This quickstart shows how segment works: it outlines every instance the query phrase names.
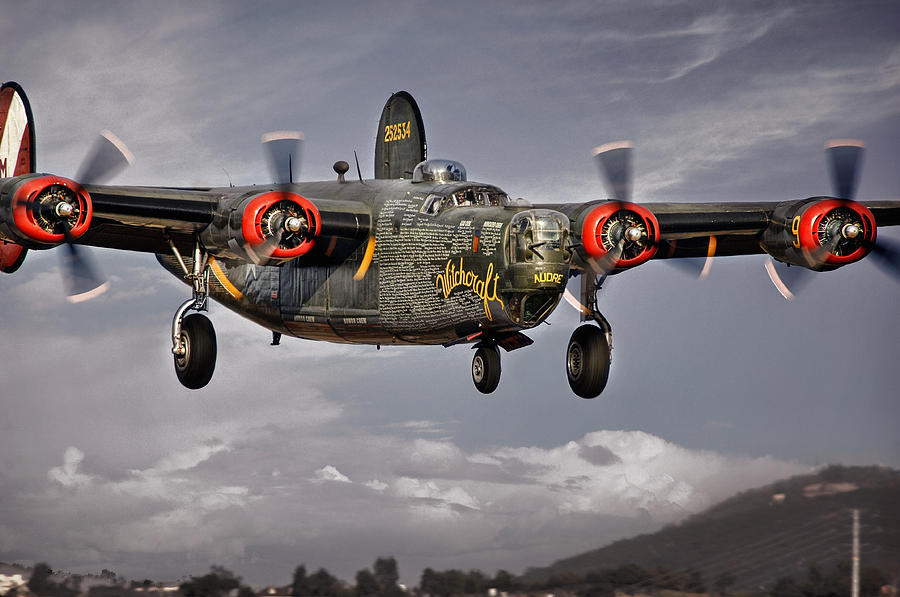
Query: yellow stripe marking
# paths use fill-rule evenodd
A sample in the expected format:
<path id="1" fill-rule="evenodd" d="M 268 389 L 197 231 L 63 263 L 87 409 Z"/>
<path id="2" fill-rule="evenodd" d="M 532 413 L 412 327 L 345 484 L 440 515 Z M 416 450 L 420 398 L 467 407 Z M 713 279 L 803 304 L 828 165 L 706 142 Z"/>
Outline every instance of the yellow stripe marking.
<path id="1" fill-rule="evenodd" d="M 709 241 L 707 255 L 705 262 L 699 277 L 700 281 L 708 277 L 712 264 L 713 259 L 716 253 L 717 243 L 717 237 L 713 235 L 709 237 Z"/>
<path id="2" fill-rule="evenodd" d="M 374 254 L 375 244 L 375 238 L 373 234 L 368 240 L 368 244 L 361 263 L 357 271 L 353 277 L 354 281 L 361 281 L 365 276 L 369 267 L 370 267 Z"/>
<path id="3" fill-rule="evenodd" d="M 243 294 L 228 279 L 217 260 L 212 256 L 210 256 L 208 262 L 211 269 L 215 277 L 228 293 L 237 300 L 241 300 L 243 298 Z"/>

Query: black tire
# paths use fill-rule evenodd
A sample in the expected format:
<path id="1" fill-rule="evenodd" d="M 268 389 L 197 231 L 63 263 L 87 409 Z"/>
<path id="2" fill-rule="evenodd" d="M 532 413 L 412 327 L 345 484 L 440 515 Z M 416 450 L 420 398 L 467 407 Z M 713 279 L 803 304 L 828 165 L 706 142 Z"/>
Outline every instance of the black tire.
<path id="1" fill-rule="evenodd" d="M 185 348 L 184 356 L 175 355 L 174 360 L 176 374 L 181 384 L 190 389 L 198 389 L 207 385 L 211 379 L 214 371 L 217 353 L 217 346 L 215 332 L 211 321 L 202 314 L 191 314 L 182 319 L 181 338 Z"/>
<path id="2" fill-rule="evenodd" d="M 581 326 L 574 331 L 569 342 L 566 355 L 566 370 L 569 384 L 574 393 L 583 398 L 590 399 L 599 395 L 607 385 L 611 361 L 610 349 L 605 334 L 600 328 L 587 324 Z"/>
<path id="3" fill-rule="evenodd" d="M 501 362 L 499 349 L 495 346 L 482 346 L 477 349 L 472 362 L 472 376 L 474 385 L 479 392 L 486 394 L 492 393 L 498 386 L 501 374 Z"/>

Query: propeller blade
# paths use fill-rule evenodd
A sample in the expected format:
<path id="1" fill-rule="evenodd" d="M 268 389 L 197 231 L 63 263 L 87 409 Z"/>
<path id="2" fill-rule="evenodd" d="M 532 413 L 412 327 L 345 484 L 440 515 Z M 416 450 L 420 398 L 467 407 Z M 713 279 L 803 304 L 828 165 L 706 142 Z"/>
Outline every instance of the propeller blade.
<path id="1" fill-rule="evenodd" d="M 285 230 L 280 226 L 276 236 L 267 237 L 262 243 L 255 245 L 246 244 L 244 248 L 248 256 L 252 262 L 258 265 L 265 265 L 276 251 L 284 238 Z"/>
<path id="2" fill-rule="evenodd" d="M 79 184 L 100 184 L 108 180 L 134 162 L 134 156 L 128 148 L 115 134 L 108 130 L 103 130 L 90 151 L 85 157 L 80 166 L 75 179 Z"/>
<path id="3" fill-rule="evenodd" d="M 594 157 L 603 178 L 610 197 L 618 201 L 630 202 L 632 194 L 632 164 L 633 144 L 629 141 L 617 141 L 602 145 L 594 149 Z"/>
<path id="4" fill-rule="evenodd" d="M 109 283 L 98 273 L 98 269 L 94 266 L 87 252 L 82 250 L 74 244 L 69 241 L 66 245 L 66 250 L 62 255 L 63 269 L 66 273 L 67 288 L 67 300 L 72 303 L 84 302 L 102 294 L 109 288 Z"/>
<path id="5" fill-rule="evenodd" d="M 828 160 L 834 193 L 836 197 L 844 199 L 854 199 L 861 161 L 865 145 L 863 141 L 855 139 L 833 139 L 826 142 L 825 147 Z"/>
<path id="6" fill-rule="evenodd" d="M 789 301 L 794 299 L 799 291 L 808 284 L 817 270 L 799 266 L 792 266 L 775 260 L 771 258 L 765 263 L 770 279 L 782 295 Z M 804 251 L 803 255 L 811 268 L 816 268 L 824 264 L 830 254 L 834 252 L 841 239 L 840 235 L 836 235 L 829 244 L 820 247 L 812 251 Z"/>
<path id="7" fill-rule="evenodd" d="M 773 284 L 779 292 L 786 300 L 791 301 L 796 298 L 797 293 L 811 280 L 812 271 L 800 266 L 790 266 L 784 263 L 776 261 L 770 257 L 765 263 L 765 267 L 768 275 Z"/>
<path id="8" fill-rule="evenodd" d="M 615 269 L 621 257 L 627 240 L 623 237 L 615 247 L 607 253 L 598 259 L 594 258 L 590 258 L 586 261 L 595 274 L 605 276 Z"/>
<path id="9" fill-rule="evenodd" d="M 900 244 L 894 241 L 890 241 L 882 238 L 873 243 L 865 243 L 867 247 L 871 250 L 871 255 L 880 266 L 888 270 L 890 274 L 895 280 L 900 281 Z"/>
<path id="10" fill-rule="evenodd" d="M 265 150 L 266 159 L 269 170 L 274 182 L 278 184 L 290 184 L 299 176 L 302 145 L 304 137 L 301 131 L 275 131 L 262 135 L 261 141 Z"/>
<path id="11" fill-rule="evenodd" d="M 300 157 L 304 135 L 298 131 L 274 131 L 262 135 L 261 140 L 267 165 L 274 182 L 278 185 L 276 192 L 280 194 L 282 199 L 288 199 L 289 186 L 299 174 L 300 168 Z M 279 247 L 289 231 L 285 227 L 287 222 L 282 215 L 275 225 L 269 228 L 278 230 L 259 244 L 244 244 L 243 248 L 250 260 L 257 265 L 264 265 L 269 261 L 273 254 Z M 290 232 L 298 232 L 293 227 Z"/>
<path id="12" fill-rule="evenodd" d="M 706 279 L 709 275 L 717 250 L 717 237 L 713 235 L 706 238 L 706 248 L 701 247 L 702 238 L 682 240 L 662 241 L 656 244 L 660 252 L 671 257 L 661 260 L 668 265 L 700 280 Z M 679 248 L 683 257 L 672 257 Z"/>

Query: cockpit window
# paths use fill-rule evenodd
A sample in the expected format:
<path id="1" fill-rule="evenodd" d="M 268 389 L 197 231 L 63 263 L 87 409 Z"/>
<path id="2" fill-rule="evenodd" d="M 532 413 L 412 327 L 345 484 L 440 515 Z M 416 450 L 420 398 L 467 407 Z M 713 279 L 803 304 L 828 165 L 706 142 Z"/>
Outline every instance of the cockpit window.
<path id="1" fill-rule="evenodd" d="M 442 198 L 440 195 L 430 194 L 426 199 L 420 211 L 421 213 L 429 215 L 437 215 L 441 208 Z"/>
<path id="2" fill-rule="evenodd" d="M 456 207 L 503 207 L 509 205 L 510 201 L 507 195 L 498 189 L 490 187 L 467 187 L 453 192 L 445 196 L 431 194 L 427 198 L 419 212 L 430 215 L 436 215 L 441 211 Z"/>

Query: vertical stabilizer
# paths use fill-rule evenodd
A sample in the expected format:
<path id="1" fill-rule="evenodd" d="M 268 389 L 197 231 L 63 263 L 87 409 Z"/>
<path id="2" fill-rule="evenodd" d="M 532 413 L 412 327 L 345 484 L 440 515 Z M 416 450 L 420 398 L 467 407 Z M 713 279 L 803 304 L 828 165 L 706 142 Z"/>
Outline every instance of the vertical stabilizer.
<path id="1" fill-rule="evenodd" d="M 0 85 L 0 179 L 17 176 L 35 171 L 35 132 L 31 108 L 24 90 L 16 82 L 7 82 Z M 11 273 L 20 268 L 28 250 L 17 244 L 0 239 L 0 272 Z"/>
<path id="2" fill-rule="evenodd" d="M 17 83 L 8 82 L 0 86 L 0 178 L 6 178 L 34 172 L 35 168 L 34 135 L 34 127 L 30 105 L 24 91 Z"/>
<path id="3" fill-rule="evenodd" d="M 399 91 L 391 96 L 383 108 L 376 139 L 375 154 L 375 179 L 388 179 L 411 178 L 415 166 L 426 158 L 426 143 L 423 123 L 420 111 L 413 97 L 407 91 Z"/>

